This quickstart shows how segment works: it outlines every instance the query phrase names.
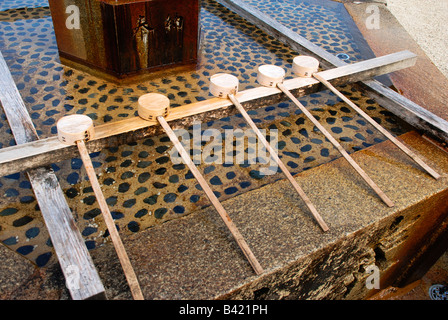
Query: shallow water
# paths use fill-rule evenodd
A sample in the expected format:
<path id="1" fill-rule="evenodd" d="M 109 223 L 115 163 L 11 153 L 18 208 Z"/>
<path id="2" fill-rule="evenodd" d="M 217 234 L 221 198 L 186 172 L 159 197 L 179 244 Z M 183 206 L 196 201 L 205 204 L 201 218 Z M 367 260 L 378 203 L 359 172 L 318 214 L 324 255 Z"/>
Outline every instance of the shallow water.
<path id="1" fill-rule="evenodd" d="M 231 12 L 211 0 L 203 1 L 200 20 L 203 34 L 200 51 L 200 62 L 196 68 L 172 74 L 162 73 L 160 77 L 130 85 L 118 85 L 93 75 L 66 66 L 60 63 L 50 12 L 46 1 L 5 1 L 0 4 L 0 49 L 6 60 L 39 134 L 42 138 L 56 135 L 56 122 L 63 116 L 75 113 L 89 115 L 96 125 L 136 116 L 138 96 L 150 92 L 165 93 L 170 99 L 173 107 L 210 98 L 208 84 L 210 76 L 218 72 L 230 72 L 239 78 L 241 90 L 256 86 L 256 68 L 262 64 L 275 64 L 289 70 L 294 56 L 298 54 Z M 166 221 L 184 216 L 199 208 L 210 204 L 190 172 L 183 164 L 173 165 L 169 156 L 172 145 L 166 135 L 162 135 L 104 150 L 91 155 L 104 193 L 121 233 L 135 233 Z M 29 183 L 24 173 L 14 173 L 0 179 L 0 242 L 42 267 L 55 258 L 50 239 Z M 277 129 L 279 133 L 278 152 L 293 175 L 332 160 L 340 156 L 333 147 L 291 102 L 286 101 L 272 106 L 267 105 L 250 113 L 257 125 L 268 130 Z M 339 7 L 311 4 L 305 1 L 246 1 L 266 12 L 313 42 L 336 54 L 347 54 L 350 63 L 363 59 Z M 93 250 L 109 239 L 93 192 L 78 155 L 73 155 L 73 159 L 52 164 L 88 248 Z M 383 137 L 348 107 L 331 94 L 325 91 L 300 99 L 350 153 L 382 141 Z M 199 168 L 221 201 L 285 177 L 280 173 L 265 177 L 258 173 L 263 164 L 200 164 Z M 373 101 L 348 86 L 341 89 L 388 130 L 397 135 L 406 132 L 409 128 Z M 202 124 L 201 129 L 244 129 L 247 125 L 239 115 Z M 14 140 L 2 110 L 0 116 L 0 148 L 15 145 Z M 248 148 L 243 151 L 249 156 L 252 151 Z"/>

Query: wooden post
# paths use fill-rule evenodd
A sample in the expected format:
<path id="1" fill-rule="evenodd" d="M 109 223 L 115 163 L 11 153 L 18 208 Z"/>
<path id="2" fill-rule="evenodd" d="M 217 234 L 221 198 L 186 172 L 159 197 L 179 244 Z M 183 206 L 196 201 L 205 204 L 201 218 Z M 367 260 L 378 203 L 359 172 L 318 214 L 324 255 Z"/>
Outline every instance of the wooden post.
<path id="1" fill-rule="evenodd" d="M 231 94 L 227 97 L 232 101 L 243 117 L 246 121 L 251 127 L 257 135 L 259 139 L 265 147 L 269 152 L 271 156 L 276 162 L 296 191 L 302 199 L 312 214 L 314 218 L 324 232 L 328 231 L 329 228 L 309 198 L 294 178 L 278 156 L 278 154 L 272 149 L 270 145 L 255 124 L 248 114 L 242 106 L 235 97 L 235 96 Z"/>

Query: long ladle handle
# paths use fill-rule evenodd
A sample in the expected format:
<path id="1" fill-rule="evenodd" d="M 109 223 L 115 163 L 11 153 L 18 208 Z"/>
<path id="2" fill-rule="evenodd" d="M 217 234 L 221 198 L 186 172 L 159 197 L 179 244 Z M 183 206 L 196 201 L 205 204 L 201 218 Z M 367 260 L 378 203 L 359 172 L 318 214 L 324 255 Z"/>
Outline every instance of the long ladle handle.
<path id="1" fill-rule="evenodd" d="M 144 300 L 144 299 L 138 280 L 122 242 L 111 214 L 101 189 L 94 170 L 89 153 L 83 140 L 79 140 L 77 143 L 78 149 L 94 192 L 97 199 L 105 222 L 122 267 L 134 299 L 137 300 Z"/>
<path id="2" fill-rule="evenodd" d="M 331 83 L 316 73 L 312 75 L 319 81 L 323 84 L 335 94 L 348 104 L 366 120 L 378 130 L 399 148 L 431 175 L 433 178 L 438 179 L 441 177 L 437 172 L 430 167 L 422 160 L 412 151 L 397 139 L 367 114 L 354 103 L 333 86 Z"/>
<path id="3" fill-rule="evenodd" d="M 345 150 L 339 143 L 315 118 L 295 97 L 282 83 L 278 83 L 277 85 L 280 90 L 288 96 L 296 105 L 313 123 L 324 135 L 335 147 L 341 154 L 358 173 L 365 181 L 389 207 L 393 207 L 394 205 L 392 201 L 387 196 L 366 173 L 353 159 Z"/>
<path id="4" fill-rule="evenodd" d="M 263 269 L 241 234 L 222 205 L 221 204 L 197 168 L 171 128 L 164 117 L 158 116 L 157 119 L 181 156 L 184 162 L 188 167 L 200 185 L 230 231 L 244 254 L 256 273 L 259 274 L 263 273 Z"/>

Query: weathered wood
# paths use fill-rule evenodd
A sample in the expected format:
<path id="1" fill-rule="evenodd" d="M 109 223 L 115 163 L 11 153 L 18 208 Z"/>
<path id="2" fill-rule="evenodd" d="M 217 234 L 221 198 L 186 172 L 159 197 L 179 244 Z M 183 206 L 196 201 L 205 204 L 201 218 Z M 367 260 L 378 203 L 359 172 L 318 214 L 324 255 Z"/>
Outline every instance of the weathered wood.
<path id="1" fill-rule="evenodd" d="M 50 168 L 38 167 L 39 168 L 27 171 L 28 176 L 51 238 L 54 249 L 67 282 L 67 286 L 74 300 L 89 299 L 105 299 L 105 290 L 86 247 L 83 239 L 76 225 L 71 212 L 54 172 Z M 14 136 L 18 144 L 24 144 L 39 138 L 17 88 L 3 56 L 0 51 L 0 100 Z"/>
<path id="2" fill-rule="evenodd" d="M 367 95 L 375 100 L 382 106 L 400 118 L 417 128 L 448 143 L 448 122 L 437 116 L 391 89 L 376 80 L 369 80 L 356 83 L 355 86 Z M 217 0 L 217 2 L 228 8 L 276 39 L 303 54 L 308 54 L 316 57 L 324 68 L 340 67 L 348 64 L 304 38 L 262 12 L 240 0 Z"/>
<path id="3" fill-rule="evenodd" d="M 19 146 L 8 147 L 0 150 L 0 176 L 41 166 L 72 158 L 78 152 L 76 147 L 63 144 L 55 136 Z M 320 72 L 319 74 L 334 85 L 342 85 L 363 80 L 412 66 L 416 60 L 416 56 L 408 50 Z M 158 126 L 156 121 L 147 121 L 138 117 L 134 117 L 124 120 L 100 125 L 95 127 L 95 138 L 86 144 L 90 152 L 96 152 L 106 148 L 128 143 L 151 136 L 163 133 L 162 129 Z M 195 121 L 208 121 L 239 113 L 228 99 L 213 98 L 207 100 L 172 108 L 166 119 L 174 129 L 187 127 Z M 277 88 L 269 88 L 261 86 L 239 92 L 237 96 L 239 102 L 248 110 L 285 101 L 287 97 Z M 324 86 L 316 79 L 293 78 L 284 82 L 285 87 L 297 97 L 320 91 Z"/>

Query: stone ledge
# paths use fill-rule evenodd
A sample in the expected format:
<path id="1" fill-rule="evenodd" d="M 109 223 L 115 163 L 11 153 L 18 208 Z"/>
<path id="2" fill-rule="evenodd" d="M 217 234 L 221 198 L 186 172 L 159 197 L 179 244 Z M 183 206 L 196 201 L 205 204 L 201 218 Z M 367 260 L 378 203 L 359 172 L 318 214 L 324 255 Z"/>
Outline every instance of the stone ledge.
<path id="1" fill-rule="evenodd" d="M 448 158 L 444 152 L 413 132 L 400 137 L 444 177 L 437 181 L 421 170 L 404 154 L 387 141 L 355 153 L 353 157 L 389 196 L 396 203 L 394 208 L 387 208 L 376 195 L 355 173 L 343 158 L 301 173 L 296 177 L 330 227 L 330 231 L 324 234 L 308 213 L 300 198 L 295 194 L 287 181 L 282 180 L 223 202 L 224 206 L 244 236 L 265 270 L 265 274 L 256 277 L 212 206 L 207 207 L 181 219 L 169 222 L 125 238 L 124 242 L 141 284 L 146 299 L 258 299 L 342 299 L 347 298 L 362 299 L 368 294 L 362 280 L 367 277 L 364 270 L 367 265 L 374 263 L 384 271 L 395 263 L 392 257 L 383 256 L 381 248 L 396 249 L 402 242 L 391 243 L 396 234 L 405 239 L 412 232 L 414 224 L 430 216 L 437 205 L 444 219 L 447 214 Z M 111 298 L 125 299 L 129 297 L 126 283 L 112 247 L 106 246 L 93 250 L 92 255 Z"/>
<path id="2" fill-rule="evenodd" d="M 366 267 L 373 264 L 380 268 L 382 278 L 390 281 L 390 270 L 396 269 L 404 249 L 426 223 L 433 221 L 447 221 L 448 211 L 448 158 L 446 153 L 412 131 L 400 137 L 443 176 L 437 181 L 428 176 L 388 141 L 354 153 L 353 157 L 389 196 L 395 203 L 395 208 L 388 208 L 342 158 L 298 174 L 296 178 L 310 197 L 330 227 L 330 231 L 324 234 L 308 213 L 305 206 L 285 179 L 225 201 L 224 205 L 246 239 L 265 270 L 264 275 L 256 276 L 213 207 L 204 208 L 187 216 L 123 238 L 146 299 L 152 300 L 211 299 L 365 299 L 370 293 L 365 287 Z M 13 252 L 6 252 L 8 257 L 26 265 L 22 271 L 3 273 L 10 276 L 2 299 L 69 299 L 62 275 L 57 265 L 41 269 L 36 273 L 33 265 Z M 132 299 L 118 259 L 111 243 L 90 251 L 105 287 L 109 299 Z M 7 264 L 17 268 L 17 262 Z M 391 286 L 390 282 L 384 282 L 384 287 Z"/>
<path id="3" fill-rule="evenodd" d="M 53 265 L 47 269 L 40 269 L 34 264 L 17 253 L 9 249 L 5 245 L 0 245 L 0 260 L 2 263 L 2 268 L 0 274 L 0 300 L 57 300 L 63 298 L 68 299 L 69 295 L 68 290 L 61 289 L 64 285 L 64 280 L 59 265 Z"/>

